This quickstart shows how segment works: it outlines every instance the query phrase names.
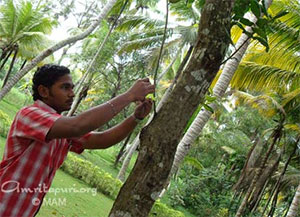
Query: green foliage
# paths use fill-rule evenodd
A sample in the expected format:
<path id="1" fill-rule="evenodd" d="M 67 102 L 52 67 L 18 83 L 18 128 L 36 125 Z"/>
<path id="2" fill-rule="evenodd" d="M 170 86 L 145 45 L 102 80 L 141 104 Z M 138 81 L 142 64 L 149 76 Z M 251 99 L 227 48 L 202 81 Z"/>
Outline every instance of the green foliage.
<path id="1" fill-rule="evenodd" d="M 182 172 L 175 185 L 172 186 L 170 190 L 170 197 L 172 201 L 173 205 L 183 205 L 194 214 L 199 217 L 212 216 L 218 216 L 219 212 L 223 209 L 229 208 L 230 198 L 230 189 L 233 183 L 229 181 L 227 175 L 222 168 L 218 170 L 218 169 L 213 168 L 211 169 L 207 169 L 201 170 L 199 176 L 189 175 Z"/>
<path id="2" fill-rule="evenodd" d="M 149 216 L 152 217 L 158 216 L 161 217 L 184 217 L 184 214 L 179 211 L 174 210 L 169 208 L 168 206 L 164 204 L 159 201 L 156 201 L 151 211 Z"/>
<path id="3" fill-rule="evenodd" d="M 271 19 L 265 7 L 265 2 L 260 0 L 237 0 L 236 2 L 235 0 L 235 5 L 233 11 L 234 11 L 234 15 L 232 19 L 232 24 L 237 26 L 242 29 L 244 33 L 248 35 L 251 38 L 258 41 L 259 42 L 265 47 L 267 52 L 269 51 L 269 45 L 268 41 L 267 32 L 270 31 L 269 22 L 275 19 L 273 18 Z M 252 12 L 255 16 L 257 20 L 257 24 L 254 23 L 244 16 L 247 12 Z M 246 30 L 245 26 L 249 26 L 252 27 L 253 32 L 250 32 Z M 277 18 L 284 15 L 283 13 L 275 17 Z"/>
<path id="4" fill-rule="evenodd" d="M 244 164 L 248 152 L 252 145 L 251 141 L 256 137 L 262 136 L 262 131 L 269 128 L 274 123 L 266 118 L 260 115 L 256 110 L 246 106 L 240 106 L 229 112 L 222 112 L 221 115 L 210 121 L 202 131 L 202 135 L 192 147 L 177 176 L 171 184 L 166 196 L 169 200 L 168 204 L 174 207 L 182 206 L 197 216 L 223 216 L 233 215 L 234 210 L 229 208 L 238 205 L 238 201 L 232 201 L 232 187 L 237 181 Z"/>
<path id="5" fill-rule="evenodd" d="M 8 130 L 10 126 L 12 121 L 11 121 L 9 117 L 4 111 L 0 110 L 0 136 L 5 137 L 7 136 Z"/>
<path id="6" fill-rule="evenodd" d="M 104 194 L 112 198 L 116 197 L 122 184 L 123 183 L 119 180 L 115 179 L 109 174 L 104 171 L 98 167 L 89 162 L 79 158 L 71 154 L 70 154 L 67 159 L 64 163 L 61 168 L 68 173 L 77 178 L 81 179 L 90 185 L 97 188 L 97 190 L 98 190 Z"/>

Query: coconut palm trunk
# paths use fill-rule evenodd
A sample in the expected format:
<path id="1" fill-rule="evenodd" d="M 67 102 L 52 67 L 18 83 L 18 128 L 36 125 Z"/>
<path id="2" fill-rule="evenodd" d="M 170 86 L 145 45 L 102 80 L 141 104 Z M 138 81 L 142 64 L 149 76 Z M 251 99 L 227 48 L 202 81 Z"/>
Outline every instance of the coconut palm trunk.
<path id="1" fill-rule="evenodd" d="M 44 51 L 36 57 L 34 59 L 15 75 L 11 78 L 0 92 L 0 99 L 1 101 L 4 97 L 18 81 L 32 69 L 40 62 L 53 53 L 58 50 L 65 46 L 73 43 L 83 39 L 93 32 L 96 28 L 106 16 L 116 2 L 118 0 L 111 0 L 107 2 L 107 3 L 100 14 L 92 24 L 87 29 L 87 30 L 82 33 L 76 35 L 61 41 L 49 48 Z"/>
<path id="2" fill-rule="evenodd" d="M 283 124 L 284 120 L 282 117 L 277 127 L 273 132 L 271 136 L 269 137 L 273 139 L 273 140 L 268 149 L 266 153 L 261 162 L 261 164 L 259 168 L 254 172 L 256 172 L 254 177 L 242 201 L 239 207 L 235 216 L 236 217 L 240 217 L 243 215 L 246 208 L 248 204 L 248 201 L 260 177 L 271 154 L 277 142 L 278 143 L 279 143 L 282 135 Z"/>
<path id="3" fill-rule="evenodd" d="M 268 207 L 269 204 L 273 196 L 274 195 L 278 195 L 280 187 L 280 184 L 287 170 L 288 166 L 298 147 L 298 143 L 300 139 L 300 137 L 296 140 L 294 148 L 288 159 L 285 164 L 283 169 L 278 178 L 274 187 L 271 192 L 268 200 L 264 207 L 264 209 L 261 216 L 263 216 Z M 273 200 L 274 202 L 274 199 Z"/>
<path id="4" fill-rule="evenodd" d="M 204 98 L 207 91 L 218 71 L 226 53 L 229 44 L 230 24 L 233 5 L 234 1 L 224 0 L 206 0 L 202 11 L 197 40 L 191 59 L 188 64 L 166 102 L 157 113 L 149 124 L 142 131 L 140 137 L 140 149 L 137 161 L 132 171 L 127 180 L 122 187 L 115 201 L 109 216 L 112 217 L 130 216 L 139 217 L 147 217 L 153 205 L 160 193 L 171 169 L 177 146 L 183 132 L 190 118 Z"/>
<path id="5" fill-rule="evenodd" d="M 289 209 L 288 213 L 286 217 L 296 217 L 298 213 L 300 201 L 300 182 L 299 184 L 296 191 L 295 195 Z"/>
<path id="6" fill-rule="evenodd" d="M 3 79 L 2 89 L 4 87 L 7 82 L 12 70 L 15 63 L 18 51 L 18 47 L 16 46 L 14 53 L 13 58 L 12 60 L 9 68 Z"/>
<path id="7" fill-rule="evenodd" d="M 203 128 L 210 118 L 213 113 L 210 111 L 203 108 L 198 114 L 186 133 L 180 142 L 178 146 L 174 161 L 170 175 L 174 174 L 178 169 L 179 166 L 182 162 L 184 158 L 188 153 L 192 145 L 196 139 L 200 134 Z M 221 75 L 213 89 L 213 95 L 218 98 L 223 97 L 225 92 L 227 89 L 232 78 L 248 47 L 250 43 L 249 37 L 245 34 L 242 34 L 237 43 L 236 48 L 238 49 L 231 59 L 228 60 L 225 65 Z M 217 103 L 210 103 L 209 105 L 214 111 L 217 107 Z M 249 14 L 250 20 L 254 23 L 256 22 L 257 18 Z M 272 0 L 268 0 L 266 3 L 266 8 L 268 8 L 272 2 Z M 247 28 L 247 32 L 252 32 L 251 26 Z"/>
<path id="8" fill-rule="evenodd" d="M 0 60 L 1 66 L 0 67 L 0 71 L 1 71 L 8 60 L 10 56 L 14 50 L 12 49 L 10 49 L 8 54 L 5 53 L 5 55 L 2 63 Z"/>

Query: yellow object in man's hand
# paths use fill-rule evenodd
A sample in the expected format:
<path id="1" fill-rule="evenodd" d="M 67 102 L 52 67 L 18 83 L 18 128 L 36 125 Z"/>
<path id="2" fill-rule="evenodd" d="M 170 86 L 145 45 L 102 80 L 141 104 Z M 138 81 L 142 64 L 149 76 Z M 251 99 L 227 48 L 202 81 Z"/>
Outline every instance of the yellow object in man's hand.
<path id="1" fill-rule="evenodd" d="M 147 99 L 151 99 L 152 101 L 156 101 L 155 100 L 154 94 L 151 93 L 147 95 L 146 98 Z"/>

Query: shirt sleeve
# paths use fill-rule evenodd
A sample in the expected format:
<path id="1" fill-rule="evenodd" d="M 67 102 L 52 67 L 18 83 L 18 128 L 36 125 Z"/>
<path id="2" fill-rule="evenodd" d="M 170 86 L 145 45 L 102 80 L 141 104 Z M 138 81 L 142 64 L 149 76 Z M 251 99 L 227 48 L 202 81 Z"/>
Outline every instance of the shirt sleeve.
<path id="1" fill-rule="evenodd" d="M 74 138 L 68 139 L 69 141 L 69 143 L 71 147 L 70 146 L 70 151 L 74 152 L 78 154 L 81 154 L 84 150 L 83 146 L 87 141 L 91 134 L 91 133 L 92 132 L 88 133 L 83 136 L 78 138 Z"/>
<path id="2" fill-rule="evenodd" d="M 51 113 L 35 107 L 29 107 L 21 110 L 19 112 L 16 117 L 16 126 L 15 124 L 16 130 L 16 136 L 26 138 L 43 142 L 45 142 L 47 134 L 53 125 L 56 120 L 62 116 L 56 113 Z"/>

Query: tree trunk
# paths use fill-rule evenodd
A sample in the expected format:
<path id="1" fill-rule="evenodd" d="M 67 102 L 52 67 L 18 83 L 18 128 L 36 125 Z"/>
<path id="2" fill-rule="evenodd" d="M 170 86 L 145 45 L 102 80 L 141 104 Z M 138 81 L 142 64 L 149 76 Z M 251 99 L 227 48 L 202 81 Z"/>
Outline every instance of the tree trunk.
<path id="1" fill-rule="evenodd" d="M 87 30 L 82 33 L 79 34 L 66 39 L 59 42 L 53 46 L 47 49 L 40 54 L 36 57 L 28 64 L 21 70 L 15 75 L 14 75 L 0 92 L 0 99 L 1 101 L 4 97 L 18 81 L 32 69 L 40 62 L 53 53 L 63 47 L 69 44 L 71 44 L 83 39 L 93 32 L 96 28 L 106 16 L 116 2 L 118 0 L 110 0 L 105 6 L 100 14 L 95 21 L 91 24 Z"/>
<path id="2" fill-rule="evenodd" d="M 189 59 L 193 50 L 193 46 L 190 46 L 190 47 L 188 51 L 178 69 L 176 73 L 176 75 L 170 87 L 168 87 L 168 88 L 161 99 L 156 109 L 157 111 L 158 112 L 162 106 L 166 101 L 170 95 L 173 89 L 173 88 L 177 82 L 177 81 Z M 122 164 L 122 166 L 117 177 L 119 180 L 124 181 L 125 179 L 125 174 L 129 164 L 134 152 L 138 146 L 140 141 L 139 138 L 140 134 L 138 134 L 134 140 L 133 144 L 129 147 L 129 150 Z M 149 120 L 152 120 L 153 117 L 150 117 Z M 146 125 L 149 123 L 148 121 Z"/>
<path id="3" fill-rule="evenodd" d="M 172 164 L 179 140 L 189 119 L 195 111 L 205 95 L 220 66 L 228 47 L 229 43 L 230 25 L 233 1 L 225 0 L 206 0 L 201 16 L 201 19 L 198 31 L 198 38 L 191 58 L 181 77 L 167 101 L 153 119 L 150 124 L 143 129 L 140 136 L 140 149 L 137 161 L 132 171 L 127 180 L 122 187 L 109 215 L 111 217 L 131 216 L 138 217 L 147 217 L 153 205 L 163 188 L 163 184 L 167 180 Z"/>
<path id="4" fill-rule="evenodd" d="M 298 187 L 292 202 L 289 209 L 288 213 L 286 217 L 296 217 L 299 209 L 300 199 L 300 182 L 298 186 Z"/>
<path id="5" fill-rule="evenodd" d="M 270 143 L 270 146 L 265 156 L 262 160 L 260 167 L 255 171 L 255 175 L 243 199 L 242 203 L 241 203 L 235 216 L 236 217 L 240 217 L 243 215 L 244 211 L 246 208 L 248 203 L 248 199 L 249 199 L 259 179 L 268 160 L 270 155 L 274 148 L 276 143 L 280 141 L 282 133 L 283 123 L 283 119 L 282 121 L 281 119 L 279 124 L 272 134 L 270 138 L 274 139 L 273 140 L 271 145 Z"/>
<path id="6" fill-rule="evenodd" d="M 296 140 L 294 148 L 288 159 L 285 164 L 283 169 L 274 187 L 271 192 L 268 200 L 261 215 L 262 216 L 263 216 L 272 198 L 272 196 L 276 190 L 276 192 L 275 195 L 279 193 L 280 186 L 282 178 L 283 178 L 288 166 L 298 147 L 298 143 L 300 139 L 300 137 Z M 274 202 L 274 199 L 273 200 Z"/>
<path id="7" fill-rule="evenodd" d="M 250 198 L 248 201 L 248 210 L 252 213 L 255 206 L 257 202 L 258 204 L 260 195 L 262 192 L 266 183 L 268 182 L 273 175 L 276 170 L 277 170 L 282 154 L 280 153 L 281 154 L 276 153 L 276 149 L 275 152 L 264 168 L 261 175 L 258 180 L 257 182 Z"/>
<path id="8" fill-rule="evenodd" d="M 70 110 L 68 111 L 67 116 L 73 116 L 78 107 L 82 100 L 83 99 L 87 96 L 87 93 L 89 89 L 91 81 L 92 81 L 93 76 L 94 75 L 90 74 L 88 80 L 88 81 L 83 84 L 82 83 L 79 91 L 76 95 L 74 99 Z"/>
<path id="9" fill-rule="evenodd" d="M 13 49 L 11 49 L 7 55 L 6 57 L 5 55 L 5 58 L 2 63 L 0 67 L 0 71 L 1 71 L 8 60 L 8 58 L 9 58 L 13 51 Z"/>
<path id="10" fill-rule="evenodd" d="M 117 168 L 118 162 L 119 164 L 121 158 L 123 155 L 125 151 L 124 151 L 126 146 L 127 146 L 128 143 L 132 134 L 131 132 L 128 137 L 127 135 L 127 137 L 122 146 L 117 156 L 116 157 L 114 164 L 114 167 Z"/>
<path id="11" fill-rule="evenodd" d="M 18 51 L 18 47 L 17 46 L 14 52 L 14 55 L 9 68 L 3 79 L 2 89 L 4 87 L 7 82 L 10 75 L 16 59 Z"/>

